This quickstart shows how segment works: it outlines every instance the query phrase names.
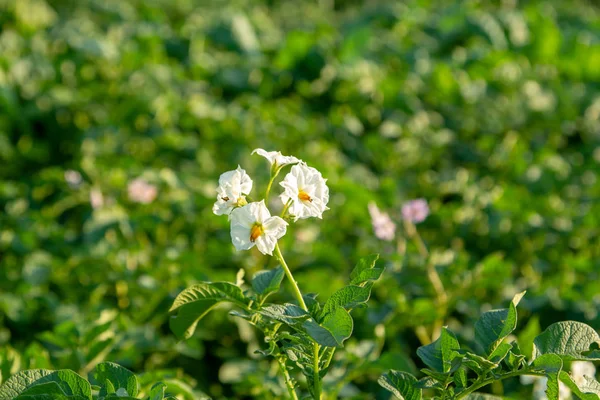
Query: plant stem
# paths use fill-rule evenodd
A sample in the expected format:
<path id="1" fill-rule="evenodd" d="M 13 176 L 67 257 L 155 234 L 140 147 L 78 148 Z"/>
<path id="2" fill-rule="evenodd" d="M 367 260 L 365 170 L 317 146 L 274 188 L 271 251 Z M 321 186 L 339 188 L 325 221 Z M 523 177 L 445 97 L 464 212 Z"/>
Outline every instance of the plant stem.
<path id="1" fill-rule="evenodd" d="M 302 309 L 308 312 L 308 309 L 305 303 L 300 290 L 285 260 L 277 243 L 276 242 L 275 249 L 275 255 L 278 259 L 282 265 L 288 279 L 292 285 L 293 293 L 295 297 Z"/>
<path id="2" fill-rule="evenodd" d="M 284 380 L 289 394 L 291 399 L 294 400 L 298 400 L 298 397 L 295 391 L 293 382 L 290 376 L 286 366 L 285 364 L 285 360 L 281 357 L 276 357 L 278 363 L 281 371 L 284 377 Z"/>
<path id="3" fill-rule="evenodd" d="M 305 303 L 300 290 L 282 254 L 277 243 L 275 246 L 275 255 L 282 265 L 288 279 L 292 285 L 294 295 L 302 309 L 308 312 L 308 309 Z M 313 370 L 314 392 L 315 399 L 320 400 L 321 396 L 321 386 L 319 368 L 319 352 L 320 346 L 316 343 L 314 343 L 313 348 L 314 355 L 313 360 Z"/>
<path id="4" fill-rule="evenodd" d="M 290 198 L 286 203 L 281 213 L 280 217 L 283 218 L 284 218 L 287 211 L 291 205 L 292 204 L 292 200 Z"/>
<path id="5" fill-rule="evenodd" d="M 528 375 L 545 376 L 545 374 L 541 373 L 534 372 L 529 370 L 518 370 L 501 375 L 497 377 L 494 377 L 483 380 L 479 380 L 475 381 L 473 385 L 464 391 L 457 395 L 454 399 L 457 400 L 467 397 L 470 394 L 483 387 L 496 381 L 500 381 L 509 378 L 521 375 Z"/>
<path id="6" fill-rule="evenodd" d="M 281 170 L 281 168 L 277 168 L 272 171 L 269 182 L 268 183 L 265 195 L 265 205 L 268 206 L 269 200 L 269 196 L 273 183 L 275 179 L 278 175 Z"/>
<path id="7" fill-rule="evenodd" d="M 428 334 L 426 328 L 422 325 L 420 325 L 415 328 L 415 333 L 417 337 L 423 346 L 427 345 L 431 343 L 431 340 Z"/>
<path id="8" fill-rule="evenodd" d="M 331 350 L 327 359 L 325 363 L 324 368 L 330 367 L 329 366 L 332 360 L 335 353 L 336 348 L 331 348 Z"/>
<path id="9" fill-rule="evenodd" d="M 321 386 L 319 366 L 319 353 L 320 347 L 318 343 L 314 343 L 313 348 L 314 355 L 313 360 L 313 375 L 315 398 L 317 400 L 321 400 Z"/>
<path id="10" fill-rule="evenodd" d="M 441 310 L 443 315 L 446 313 L 447 309 L 448 298 L 440 277 L 434 265 L 429 258 L 430 254 L 423 240 L 415 226 L 412 222 L 405 220 L 404 223 L 405 231 L 410 238 L 414 240 L 420 254 L 423 258 L 428 259 L 427 264 L 427 276 L 436 294 L 436 300 Z M 443 317 L 436 321 L 432 329 L 431 339 L 434 340 L 439 336 L 443 323 Z"/>

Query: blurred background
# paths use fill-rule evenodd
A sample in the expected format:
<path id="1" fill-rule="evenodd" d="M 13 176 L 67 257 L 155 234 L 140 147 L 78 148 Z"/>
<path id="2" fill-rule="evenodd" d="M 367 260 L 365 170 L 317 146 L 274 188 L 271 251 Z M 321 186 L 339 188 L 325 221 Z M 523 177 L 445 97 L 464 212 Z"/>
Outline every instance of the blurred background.
<path id="1" fill-rule="evenodd" d="M 516 291 L 529 290 L 520 307 L 520 334 L 525 342 L 553 321 L 572 319 L 600 327 L 600 10 L 596 2 L 577 0 L 532 1 L 338 0 L 307 1 L 81 0 L 0 0 L 0 371 L 3 378 L 25 368 L 68 368 L 86 374 L 101 360 L 115 361 L 142 375 L 142 380 L 171 379 L 181 399 L 199 398 L 204 392 L 216 399 L 276 399 L 277 378 L 270 361 L 253 353 L 264 343 L 251 328 L 221 311 L 209 314 L 190 341 L 178 343 L 168 327 L 168 308 L 181 289 L 200 280 L 234 280 L 240 268 L 250 277 L 255 271 L 276 264 L 256 251 L 236 253 L 230 241 L 227 220 L 211 214 L 218 175 L 241 164 L 255 181 L 255 193 L 263 192 L 269 175 L 266 160 L 249 154 L 257 146 L 299 156 L 327 177 L 332 197 L 323 221 L 303 220 L 293 226 L 281 245 L 303 291 L 317 292 L 322 300 L 346 282 L 350 270 L 360 257 L 378 251 L 387 270 L 374 289 L 369 309 L 358 310 L 354 337 L 346 347 L 350 357 L 365 360 L 367 344 L 385 338 L 383 353 L 364 364 L 339 397 L 389 399 L 375 382 L 380 373 L 390 368 L 414 371 L 421 366 L 414 355 L 419 343 L 413 329 L 438 318 L 433 294 L 413 245 L 408 244 L 405 257 L 398 256 L 396 240 L 403 241 L 401 228 L 392 243 L 375 238 L 367 206 L 371 200 L 399 221 L 401 204 L 412 198 L 426 198 L 432 214 L 418 226 L 452 300 L 448 324 L 466 344 L 473 338 L 472 325 L 483 310 L 506 306 Z M 500 391 L 517 396 L 532 389 L 509 382 Z M 279 300 L 292 301 L 281 292 Z"/>

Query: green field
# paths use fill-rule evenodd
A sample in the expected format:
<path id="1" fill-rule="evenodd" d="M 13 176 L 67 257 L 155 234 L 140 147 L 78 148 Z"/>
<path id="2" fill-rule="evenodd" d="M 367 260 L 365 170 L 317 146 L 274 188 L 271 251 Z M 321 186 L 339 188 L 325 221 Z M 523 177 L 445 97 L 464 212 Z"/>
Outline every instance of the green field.
<path id="1" fill-rule="evenodd" d="M 0 382 L 26 369 L 70 369 L 87 378 L 102 361 L 115 362 L 138 374 L 141 398 L 148 398 L 152 384 L 161 380 L 177 399 L 284 399 L 288 394 L 274 358 L 255 352 L 268 347 L 261 332 L 227 312 L 234 309 L 227 304 L 203 317 L 190 339 L 180 341 L 169 325 L 171 305 L 182 289 L 203 281 L 249 282 L 258 271 L 277 267 L 279 261 L 256 250 L 235 251 L 227 218 L 212 214 L 220 174 L 242 166 L 254 181 L 252 200 L 260 200 L 269 180 L 268 162 L 250 152 L 259 147 L 299 157 L 326 177 L 331 197 L 322 218 L 291 221 L 279 244 L 303 293 L 314 293 L 322 303 L 349 282 L 350 272 L 361 258 L 378 252 L 383 273 L 373 285 L 368 306 L 355 308 L 353 334 L 336 353 L 323 385 L 325 399 L 388 399 L 392 395 L 377 383 L 380 376 L 393 368 L 423 378 L 424 363 L 415 350 L 440 334 L 441 324 L 449 328 L 464 347 L 473 348 L 475 321 L 486 311 L 507 306 L 517 293 L 528 291 L 519 304 L 518 328 L 507 340 L 518 339 L 525 357 L 532 359 L 533 338 L 557 321 L 575 320 L 600 330 L 600 6 L 595 1 L 573 0 L 535 1 L 335 0 L 285 1 L 263 0 L 0 0 Z M 402 204 L 421 197 L 427 201 L 431 212 L 416 228 L 428 251 L 426 255 L 401 215 Z M 534 387 L 514 378 L 483 387 L 480 391 L 512 399 L 530 399 Z M 398 225 L 392 241 L 376 238 L 368 206 L 372 201 Z M 269 302 L 297 303 L 286 278 Z M 270 204 L 274 213 L 281 211 L 281 186 L 276 182 Z M 299 395 L 309 396 L 306 382 L 296 367 Z M 439 277 L 443 292 L 432 281 L 431 270 Z"/>

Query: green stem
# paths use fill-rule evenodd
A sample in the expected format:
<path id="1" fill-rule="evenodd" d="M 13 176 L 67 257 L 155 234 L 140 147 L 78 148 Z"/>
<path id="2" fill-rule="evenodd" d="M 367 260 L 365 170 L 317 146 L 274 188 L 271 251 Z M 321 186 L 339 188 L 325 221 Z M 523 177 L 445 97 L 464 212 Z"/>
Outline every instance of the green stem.
<path id="1" fill-rule="evenodd" d="M 289 372 L 285 364 L 285 360 L 281 357 L 276 357 L 278 363 L 281 371 L 284 377 L 284 380 L 289 394 L 291 399 L 296 400 L 298 400 L 298 397 L 295 391 L 293 382 L 289 374 Z"/>
<path id="2" fill-rule="evenodd" d="M 291 205 L 292 203 L 292 199 L 289 199 L 286 203 L 281 213 L 280 217 L 283 218 L 284 218 L 287 211 Z"/>
<path id="3" fill-rule="evenodd" d="M 275 246 L 275 256 L 277 257 L 285 271 L 286 275 L 292 286 L 294 295 L 302 309 L 308 312 L 308 309 L 305 303 L 300 290 L 282 254 L 277 243 Z M 315 399 L 320 400 L 321 396 L 321 386 L 319 368 L 319 345 L 314 342 L 313 349 L 314 354 L 313 361 L 313 375 Z"/>
<path id="4" fill-rule="evenodd" d="M 454 399 L 457 400 L 467 397 L 470 394 L 483 387 L 496 381 L 500 381 L 509 378 L 521 375 L 528 375 L 545 376 L 545 374 L 543 373 L 534 372 L 530 370 L 517 370 L 497 377 L 487 378 L 489 379 L 475 381 L 475 383 L 464 391 L 457 395 Z"/>
<path id="5" fill-rule="evenodd" d="M 275 168 L 272 173 L 269 181 L 267 187 L 265 195 L 265 205 L 268 206 L 269 200 L 269 195 L 273 184 L 275 179 L 278 175 L 281 170 L 281 168 Z"/>
<path id="6" fill-rule="evenodd" d="M 303 297 L 299 288 L 283 256 L 279 247 L 278 243 L 276 243 L 275 248 L 275 255 L 281 263 L 284 270 L 288 279 L 292 285 L 293 293 L 295 297 L 302 309 L 308 312 L 308 309 L 304 301 Z"/>
<path id="7" fill-rule="evenodd" d="M 329 355 L 325 363 L 324 368 L 328 368 L 332 360 L 335 353 L 336 348 L 331 348 Z"/>
<path id="8" fill-rule="evenodd" d="M 316 343 L 314 343 L 313 348 L 314 355 L 313 360 L 313 378 L 314 384 L 315 400 L 321 400 L 321 386 L 319 366 L 319 354 L 320 346 Z"/>
<path id="9" fill-rule="evenodd" d="M 415 225 L 409 221 L 404 221 L 405 230 L 408 236 L 415 241 L 417 247 L 420 254 L 423 258 L 428 259 L 427 264 L 427 276 L 436 294 L 436 299 L 443 315 L 447 312 L 448 297 L 440 277 L 434 265 L 429 258 L 430 254 L 426 246 Z M 435 322 L 432 331 L 431 339 L 434 340 L 440 334 L 443 323 L 443 317 Z"/>

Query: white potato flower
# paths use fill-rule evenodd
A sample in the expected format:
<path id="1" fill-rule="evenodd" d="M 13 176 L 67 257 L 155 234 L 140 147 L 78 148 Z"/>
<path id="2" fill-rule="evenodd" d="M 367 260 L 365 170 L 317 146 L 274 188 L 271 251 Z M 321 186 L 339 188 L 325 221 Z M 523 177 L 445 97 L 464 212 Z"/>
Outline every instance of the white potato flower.
<path id="1" fill-rule="evenodd" d="M 214 204 L 212 210 L 215 215 L 229 215 L 233 209 L 247 204 L 245 196 L 251 191 L 253 184 L 251 179 L 247 174 L 245 170 L 238 165 L 237 170 L 228 171 L 222 174 L 219 179 L 219 185 L 217 189 L 217 200 Z"/>
<path id="2" fill-rule="evenodd" d="M 302 161 L 294 156 L 284 156 L 281 152 L 277 151 L 271 151 L 269 152 L 261 148 L 257 148 L 250 154 L 257 154 L 267 159 L 271 166 L 275 168 L 279 168 L 287 165 L 296 164 Z"/>
<path id="3" fill-rule="evenodd" d="M 307 166 L 304 162 L 293 166 L 291 170 L 280 184 L 286 190 L 279 196 L 285 205 L 291 199 L 291 204 L 289 208 L 290 214 L 294 216 L 295 220 L 313 217 L 322 218 L 322 213 L 330 208 L 326 206 L 329 200 L 329 190 L 320 172 L 314 168 Z"/>
<path id="4" fill-rule="evenodd" d="M 521 383 L 525 385 L 534 384 L 533 390 L 532 397 L 535 400 L 549 400 L 546 394 L 548 378 L 547 377 L 522 375 L 520 378 Z M 569 400 L 571 397 L 571 391 L 563 382 L 559 381 L 559 400 Z"/>
<path id="5" fill-rule="evenodd" d="M 595 378 L 596 373 L 596 369 L 594 364 L 590 362 L 586 361 L 574 361 L 571 365 L 571 375 L 576 384 L 585 384 L 585 377 Z"/>
<path id="6" fill-rule="evenodd" d="M 248 250 L 256 246 L 261 253 L 271 255 L 274 249 L 278 239 L 285 235 L 288 223 L 278 216 L 272 216 L 262 200 L 261 202 L 254 202 L 233 210 L 230 215 L 231 225 L 231 238 L 236 250 Z"/>

